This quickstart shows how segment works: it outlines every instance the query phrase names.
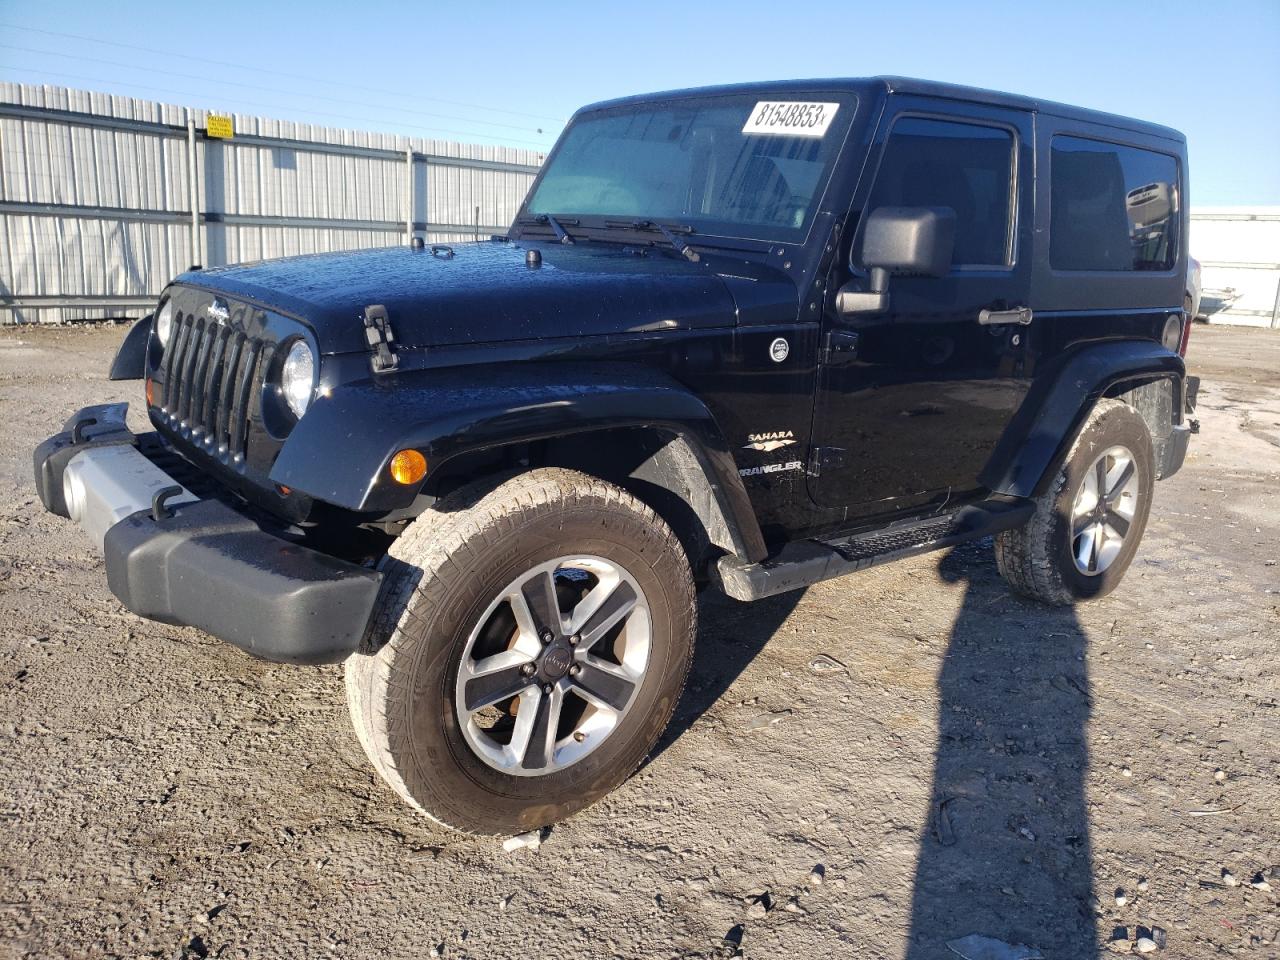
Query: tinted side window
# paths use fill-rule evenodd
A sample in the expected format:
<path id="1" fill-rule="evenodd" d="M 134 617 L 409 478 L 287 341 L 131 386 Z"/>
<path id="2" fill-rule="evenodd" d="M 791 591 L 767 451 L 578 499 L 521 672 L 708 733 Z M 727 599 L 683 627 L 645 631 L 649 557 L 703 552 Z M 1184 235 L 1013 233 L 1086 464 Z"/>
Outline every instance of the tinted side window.
<path id="1" fill-rule="evenodd" d="M 1011 205 L 1014 153 L 1014 136 L 1003 128 L 906 116 L 895 123 L 888 138 L 867 209 L 871 211 L 882 206 L 940 206 L 953 208 L 956 214 L 956 239 L 953 265 L 1004 265 L 1010 263 Z"/>
<path id="2" fill-rule="evenodd" d="M 1116 271 L 1169 270 L 1175 265 L 1177 252 L 1178 194 L 1178 165 L 1174 157 L 1136 148 L 1076 137 L 1054 136 L 1051 145 L 1051 188 L 1050 265 L 1061 270 Z"/>

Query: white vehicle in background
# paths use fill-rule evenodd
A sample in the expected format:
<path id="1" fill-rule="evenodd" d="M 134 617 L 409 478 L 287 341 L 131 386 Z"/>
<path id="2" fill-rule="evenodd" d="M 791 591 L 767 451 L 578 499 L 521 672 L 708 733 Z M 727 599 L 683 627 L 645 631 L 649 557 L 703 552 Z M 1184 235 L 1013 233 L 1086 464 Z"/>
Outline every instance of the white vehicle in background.
<path id="1" fill-rule="evenodd" d="M 1202 272 L 1200 262 L 1193 257 L 1189 257 L 1185 307 L 1188 317 L 1192 320 L 1199 319 L 1201 315 L 1202 283 Z"/>
<path id="2" fill-rule="evenodd" d="M 1135 248 L 1141 250 L 1153 244 L 1160 245 L 1169 234 L 1164 228 L 1176 209 L 1175 194 L 1170 183 L 1152 182 L 1136 188 L 1126 193 L 1126 212 L 1128 216 L 1131 240 Z M 1189 257 L 1184 307 L 1187 316 L 1192 320 L 1200 316 L 1202 288 L 1201 267 L 1199 261 Z M 1163 255 L 1159 249 L 1145 251 L 1145 259 L 1159 260 Z"/>
<path id="3" fill-rule="evenodd" d="M 1131 190 L 1126 195 L 1126 208 L 1133 229 L 1137 230 L 1162 224 L 1168 221 L 1175 208 L 1174 199 L 1175 194 L 1170 184 L 1161 182 L 1153 182 Z"/>
<path id="4" fill-rule="evenodd" d="M 1129 222 L 1130 240 L 1138 260 L 1153 264 L 1166 261 L 1172 232 L 1168 229 L 1169 222 L 1175 211 L 1176 192 L 1170 183 L 1157 181 L 1140 186 L 1129 191 L 1125 196 L 1126 211 Z"/>
<path id="5" fill-rule="evenodd" d="M 1202 278 L 1202 265 L 1198 260 L 1189 257 L 1184 307 L 1187 316 L 1194 320 L 1209 322 L 1209 316 L 1228 310 L 1242 295 L 1235 287 L 1204 288 Z"/>

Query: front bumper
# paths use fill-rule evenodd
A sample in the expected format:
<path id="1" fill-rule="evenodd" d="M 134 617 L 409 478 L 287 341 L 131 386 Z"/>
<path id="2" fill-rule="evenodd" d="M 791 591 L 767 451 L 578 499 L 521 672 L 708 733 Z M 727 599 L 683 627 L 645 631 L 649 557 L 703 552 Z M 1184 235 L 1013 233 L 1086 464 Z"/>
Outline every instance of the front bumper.
<path id="1" fill-rule="evenodd" d="M 148 447 L 125 426 L 126 403 L 85 407 L 68 420 L 63 431 L 40 444 L 34 455 L 35 482 L 47 510 L 76 520 L 104 552 L 110 591 L 131 611 L 152 620 L 197 627 L 265 660 L 307 664 L 339 662 L 355 651 L 362 640 L 381 580 L 381 574 L 273 535 L 244 514 L 218 500 L 200 498 L 173 479 L 147 455 Z"/>

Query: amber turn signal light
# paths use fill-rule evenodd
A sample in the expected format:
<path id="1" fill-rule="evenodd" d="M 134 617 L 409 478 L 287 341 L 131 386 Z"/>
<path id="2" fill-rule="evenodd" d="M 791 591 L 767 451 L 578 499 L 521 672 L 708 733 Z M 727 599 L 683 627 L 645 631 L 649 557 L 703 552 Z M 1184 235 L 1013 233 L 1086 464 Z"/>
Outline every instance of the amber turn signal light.
<path id="1" fill-rule="evenodd" d="M 148 377 L 145 381 L 145 398 L 148 406 L 154 406 L 154 385 L 152 380 Z"/>
<path id="2" fill-rule="evenodd" d="M 390 461 L 390 473 L 396 482 L 405 485 L 417 483 L 423 479 L 427 470 L 427 463 L 425 458 L 418 450 L 406 449 L 396 453 Z"/>

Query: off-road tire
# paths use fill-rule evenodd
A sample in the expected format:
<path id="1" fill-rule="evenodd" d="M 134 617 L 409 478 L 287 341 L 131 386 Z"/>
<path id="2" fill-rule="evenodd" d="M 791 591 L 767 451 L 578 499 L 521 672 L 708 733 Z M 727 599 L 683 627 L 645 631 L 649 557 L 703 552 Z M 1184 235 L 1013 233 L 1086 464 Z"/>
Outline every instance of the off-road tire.
<path id="1" fill-rule="evenodd" d="M 474 834 L 511 835 L 559 821 L 590 805 L 621 784 L 643 761 L 667 725 L 683 689 L 691 660 L 696 624 L 695 591 L 689 564 L 676 535 L 652 509 L 630 494 L 605 481 L 567 469 L 540 469 L 464 487 L 416 519 L 393 545 L 379 567 L 385 575 L 365 649 L 346 660 L 345 675 L 350 711 L 358 738 L 375 769 L 400 797 L 429 818 L 453 829 Z M 542 561 L 578 553 L 603 557 L 623 565 L 645 591 L 652 627 L 649 665 L 631 707 L 602 746 L 567 768 L 538 777 L 510 776 L 483 763 L 460 732 L 455 706 L 457 668 L 468 635 L 488 605 L 512 578 Z"/>
<path id="2" fill-rule="evenodd" d="M 995 554 L 998 570 L 1015 592 L 1051 605 L 1062 606 L 1107 595 L 1119 584 L 1137 551 L 1150 511 L 1154 481 L 1154 458 L 1149 431 L 1141 415 L 1121 401 L 1105 399 L 1097 403 L 1077 437 L 1067 457 L 1045 492 L 1035 498 L 1036 512 L 1024 526 L 1000 533 L 995 538 Z M 1101 452 L 1120 444 L 1133 453 L 1139 484 L 1139 502 L 1119 555 L 1104 572 L 1089 576 L 1078 571 L 1072 553 L 1071 514 L 1075 496 L 1088 470 Z"/>

